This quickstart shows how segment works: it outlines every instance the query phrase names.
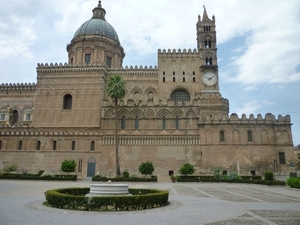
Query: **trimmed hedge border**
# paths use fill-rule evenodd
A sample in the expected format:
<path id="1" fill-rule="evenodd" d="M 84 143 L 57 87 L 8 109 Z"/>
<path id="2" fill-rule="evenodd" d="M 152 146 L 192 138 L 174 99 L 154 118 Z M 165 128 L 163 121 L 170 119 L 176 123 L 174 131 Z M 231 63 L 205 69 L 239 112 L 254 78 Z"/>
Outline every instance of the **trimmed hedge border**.
<path id="1" fill-rule="evenodd" d="M 92 176 L 92 181 L 108 181 L 110 180 L 116 182 L 123 182 L 121 181 L 126 182 L 157 182 L 157 176 L 151 176 L 151 178 L 144 178 L 136 177 L 128 178 L 122 177 L 110 178 L 98 176 L 94 176 L 93 178 Z"/>
<path id="2" fill-rule="evenodd" d="M 1 176 L 0 174 L 0 179 L 8 179 L 25 180 L 51 180 L 68 181 L 76 181 L 77 179 L 77 175 L 56 175 L 50 176 L 52 175 L 43 176 L 39 176 L 36 174 L 30 174 L 26 175 L 18 174 L 2 174 Z"/>
<path id="3" fill-rule="evenodd" d="M 90 192 L 90 188 L 66 188 L 62 189 L 49 190 L 45 192 L 46 201 L 46 205 L 57 208 L 74 210 L 93 211 L 119 211 L 140 210 L 153 208 L 160 207 L 168 205 L 169 192 L 164 190 L 150 189 L 129 189 L 129 193 L 133 195 L 119 196 L 87 197 L 84 196 Z"/>
<path id="4" fill-rule="evenodd" d="M 252 179 L 254 180 L 247 179 L 235 180 L 231 180 L 212 178 L 206 178 L 200 177 L 200 179 L 198 178 L 190 178 L 188 179 L 179 177 L 175 180 L 177 180 L 177 182 L 214 182 L 233 183 L 242 183 L 253 184 L 257 184 L 273 186 L 284 186 L 286 185 L 285 181 L 276 181 L 278 180 L 273 181 L 269 181 L 258 179 Z"/>

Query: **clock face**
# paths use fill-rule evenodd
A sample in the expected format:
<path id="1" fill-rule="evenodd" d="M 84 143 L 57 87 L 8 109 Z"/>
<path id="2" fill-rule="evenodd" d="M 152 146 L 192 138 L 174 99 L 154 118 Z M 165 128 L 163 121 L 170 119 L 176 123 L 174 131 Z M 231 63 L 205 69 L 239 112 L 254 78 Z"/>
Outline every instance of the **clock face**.
<path id="1" fill-rule="evenodd" d="M 215 84 L 216 84 L 217 80 L 217 76 L 213 73 L 207 73 L 203 75 L 203 81 L 206 85 L 211 86 Z"/>

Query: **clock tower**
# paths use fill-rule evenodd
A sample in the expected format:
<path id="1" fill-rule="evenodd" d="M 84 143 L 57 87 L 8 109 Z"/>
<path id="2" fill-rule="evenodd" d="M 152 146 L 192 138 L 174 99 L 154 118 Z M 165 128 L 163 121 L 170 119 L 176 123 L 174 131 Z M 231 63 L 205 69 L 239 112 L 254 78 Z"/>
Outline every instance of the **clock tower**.
<path id="1" fill-rule="evenodd" d="M 197 44 L 198 50 L 200 54 L 201 60 L 200 59 L 201 64 L 200 69 L 202 79 L 201 86 L 201 92 L 219 92 L 218 72 L 217 57 L 216 34 L 215 18 L 213 15 L 212 20 L 208 17 L 205 6 L 202 19 L 199 15 L 198 20 L 196 27 L 197 27 Z"/>
<path id="2" fill-rule="evenodd" d="M 200 58 L 200 74 L 201 80 L 199 81 L 201 86 L 200 103 L 200 113 L 202 118 L 209 119 L 218 118 L 220 119 L 228 116 L 229 108 L 229 101 L 221 96 L 219 88 L 219 76 L 218 72 L 217 51 L 217 44 L 216 31 L 215 18 L 213 15 L 211 20 L 207 14 L 206 8 L 204 6 L 203 16 L 198 16 L 198 21 L 196 25 L 197 33 L 197 45 Z"/>

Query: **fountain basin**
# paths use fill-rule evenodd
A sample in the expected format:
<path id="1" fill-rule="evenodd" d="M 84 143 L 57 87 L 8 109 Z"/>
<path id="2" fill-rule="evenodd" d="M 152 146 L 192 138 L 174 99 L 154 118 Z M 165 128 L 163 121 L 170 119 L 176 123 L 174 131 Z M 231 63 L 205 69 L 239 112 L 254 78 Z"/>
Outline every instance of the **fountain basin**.
<path id="1" fill-rule="evenodd" d="M 111 184 L 107 183 L 109 184 L 90 184 L 90 192 L 85 196 L 91 197 L 102 196 L 121 195 L 129 195 L 128 186 L 128 184 Z"/>

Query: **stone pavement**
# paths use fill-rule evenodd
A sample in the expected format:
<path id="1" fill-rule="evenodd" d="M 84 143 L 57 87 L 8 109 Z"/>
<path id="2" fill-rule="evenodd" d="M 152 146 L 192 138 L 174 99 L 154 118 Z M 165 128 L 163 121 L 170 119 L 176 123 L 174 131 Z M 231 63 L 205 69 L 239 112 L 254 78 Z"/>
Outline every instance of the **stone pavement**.
<path id="1" fill-rule="evenodd" d="M 149 188 L 168 189 L 170 192 L 170 205 L 165 207 L 147 210 L 123 212 L 98 212 L 76 211 L 65 210 L 46 207 L 42 204 L 45 201 L 44 192 L 50 189 L 66 187 L 89 187 L 89 181 L 67 182 L 39 181 L 20 181 L 0 180 L 0 225 L 48 225 L 52 224 L 59 225 L 100 224 L 102 225 L 111 224 L 134 225 L 132 224 L 145 225 L 151 224 L 160 225 L 246 225 L 300 225 L 300 190 L 281 187 L 271 187 L 258 185 L 214 183 L 129 183 L 130 188 Z"/>

